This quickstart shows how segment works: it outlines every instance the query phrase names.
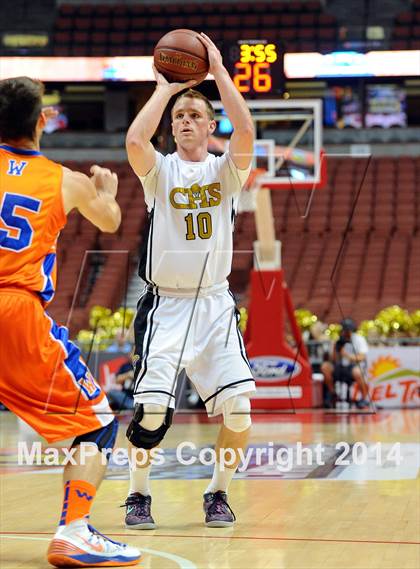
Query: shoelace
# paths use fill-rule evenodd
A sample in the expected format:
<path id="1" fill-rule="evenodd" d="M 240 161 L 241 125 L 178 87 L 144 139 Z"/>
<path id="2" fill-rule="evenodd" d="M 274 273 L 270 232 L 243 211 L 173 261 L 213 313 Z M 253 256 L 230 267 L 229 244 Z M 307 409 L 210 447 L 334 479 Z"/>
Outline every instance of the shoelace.
<path id="1" fill-rule="evenodd" d="M 237 520 L 234 513 L 225 499 L 222 494 L 218 493 L 214 493 L 214 499 L 213 503 L 209 506 L 208 511 L 209 514 L 215 514 L 222 515 L 226 513 L 226 507 L 232 515 L 234 520 Z"/>
<path id="2" fill-rule="evenodd" d="M 89 524 L 87 526 L 89 530 L 97 539 L 102 538 L 105 542 L 109 542 L 115 545 L 122 547 L 126 547 L 126 544 L 124 544 L 120 542 L 115 541 L 106 536 L 100 532 L 95 528 Z"/>
<path id="3" fill-rule="evenodd" d="M 149 497 L 144 496 L 140 497 L 135 495 L 131 495 L 127 497 L 127 498 L 124 504 L 119 507 L 135 506 L 136 515 L 144 516 L 146 517 L 150 516 L 150 501 Z"/>

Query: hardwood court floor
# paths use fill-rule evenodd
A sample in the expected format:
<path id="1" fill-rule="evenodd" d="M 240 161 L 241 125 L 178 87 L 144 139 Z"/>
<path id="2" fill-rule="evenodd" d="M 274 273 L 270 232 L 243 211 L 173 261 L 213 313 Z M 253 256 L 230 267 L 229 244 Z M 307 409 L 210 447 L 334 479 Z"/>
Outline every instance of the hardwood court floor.
<path id="1" fill-rule="evenodd" d="M 92 513 L 92 524 L 114 539 L 124 540 L 143 549 L 142 568 L 222 569 L 226 568 L 323 569 L 417 569 L 420 565 L 420 506 L 418 434 L 420 413 L 416 410 L 383 412 L 365 415 L 331 415 L 321 411 L 255 417 L 251 443 L 254 449 L 270 442 L 273 449 L 295 449 L 299 440 L 306 449 L 321 442 L 325 447 L 325 465 L 295 465 L 287 472 L 279 472 L 276 467 L 252 465 L 231 487 L 230 501 L 239 521 L 233 529 L 212 529 L 204 527 L 201 498 L 211 467 L 177 465 L 173 449 L 182 441 L 191 441 L 199 447 L 212 444 L 217 431 L 217 424 L 200 421 L 200 417 L 178 417 L 164 444 L 169 463 L 156 469 L 158 478 L 152 481 L 153 512 L 159 528 L 153 531 L 137 532 L 124 529 L 122 504 L 127 492 L 127 467 L 115 465 L 108 469 L 108 477 L 101 486 Z M 1 447 L 0 503 L 1 569 L 38 569 L 48 567 L 44 554 L 58 518 L 61 505 L 61 476 L 58 468 L 17 467 L 17 442 L 32 437 L 10 413 L 0 413 Z M 358 457 L 362 464 L 336 465 L 337 455 L 335 444 L 341 442 L 370 444 L 367 455 Z M 391 452 L 395 443 L 399 443 L 403 462 L 398 466 Z M 124 446 L 124 428 L 120 428 L 118 446 Z M 376 464 L 379 455 L 382 465 Z"/>

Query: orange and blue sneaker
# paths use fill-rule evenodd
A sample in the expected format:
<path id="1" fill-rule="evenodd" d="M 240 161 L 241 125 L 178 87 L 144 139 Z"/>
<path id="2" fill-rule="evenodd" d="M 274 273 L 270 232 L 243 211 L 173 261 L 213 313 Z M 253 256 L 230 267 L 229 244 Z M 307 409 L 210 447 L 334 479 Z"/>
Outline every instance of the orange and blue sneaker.
<path id="1" fill-rule="evenodd" d="M 141 554 L 138 549 L 112 540 L 100 533 L 83 519 L 78 519 L 67 525 L 60 526 L 50 544 L 47 555 L 48 562 L 55 567 L 114 567 L 134 565 L 140 561 Z"/>

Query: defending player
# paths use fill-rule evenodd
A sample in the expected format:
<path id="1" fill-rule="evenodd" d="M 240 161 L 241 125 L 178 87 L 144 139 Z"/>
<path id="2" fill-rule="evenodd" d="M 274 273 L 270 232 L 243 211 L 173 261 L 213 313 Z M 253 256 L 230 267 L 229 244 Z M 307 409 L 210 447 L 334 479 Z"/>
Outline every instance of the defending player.
<path id="1" fill-rule="evenodd" d="M 133 122 L 127 134 L 126 144 L 130 164 L 142 182 L 149 214 L 150 225 L 140 264 L 139 274 L 148 284 L 140 300 L 135 324 L 136 344 L 135 395 L 136 406 L 134 416 L 127 432 L 131 455 L 135 448 L 146 450 L 150 455 L 145 467 L 140 460 L 130 466 L 130 493 L 126 501 L 126 527 L 136 529 L 150 529 L 156 527 L 152 516 L 149 482 L 151 449 L 160 443 L 170 425 L 173 412 L 176 377 L 181 368 L 185 368 L 204 402 L 209 415 L 223 414 L 223 423 L 216 444 L 218 458 L 212 479 L 204 495 L 205 524 L 211 527 L 232 526 L 235 517 L 227 502 L 227 491 L 239 461 L 238 449 L 246 446 L 251 425 L 249 394 L 255 387 L 235 317 L 235 303 L 228 289 L 227 277 L 231 271 L 233 222 L 241 189 L 249 174 L 253 150 L 254 131 L 252 118 L 244 100 L 235 87 L 223 65 L 220 53 L 208 36 L 201 34 L 209 54 L 210 70 L 214 77 L 225 109 L 234 129 L 228 151 L 221 158 L 208 153 L 208 139 L 215 129 L 214 111 L 208 100 L 197 91 L 189 90 L 178 97 L 172 109 L 172 129 L 177 149 L 176 153 L 165 156 L 155 151 L 150 141 L 172 96 L 193 85 L 193 81 L 186 83 L 169 83 L 155 70 L 157 85 L 154 93 Z M 227 453 L 225 463 L 219 449 L 234 449 L 233 463 Z"/>
<path id="2" fill-rule="evenodd" d="M 40 139 L 47 120 L 55 114 L 53 109 L 42 109 L 43 84 L 26 77 L 0 80 L 0 237 L 0 400 L 49 442 L 75 437 L 73 446 L 78 448 L 73 456 L 77 464 L 68 463 L 64 469 L 64 495 L 63 508 L 58 528 L 48 550 L 48 561 L 54 566 L 119 566 L 136 564 L 141 556 L 137 549 L 110 540 L 88 525 L 90 507 L 105 470 L 101 460 L 101 450 L 113 448 L 118 428 L 104 393 L 96 383 L 80 356 L 80 351 L 69 339 L 67 329 L 54 322 L 44 309 L 54 296 L 56 277 L 56 244 L 59 233 L 66 223 L 66 215 L 75 208 L 86 218 L 103 231 L 115 232 L 120 224 L 121 212 L 115 199 L 118 184 L 116 175 L 105 169 L 93 165 L 91 178 L 50 161 L 40 153 Z M 89 455 L 83 465 L 80 459 L 87 447 L 81 449 L 81 443 L 89 443 Z"/>

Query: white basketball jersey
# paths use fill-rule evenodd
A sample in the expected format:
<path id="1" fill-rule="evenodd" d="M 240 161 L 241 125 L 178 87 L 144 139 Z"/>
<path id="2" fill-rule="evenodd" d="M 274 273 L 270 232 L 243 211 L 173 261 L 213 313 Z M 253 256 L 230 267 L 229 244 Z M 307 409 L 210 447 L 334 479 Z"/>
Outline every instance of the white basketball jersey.
<path id="1" fill-rule="evenodd" d="M 176 152 L 166 156 L 156 152 L 156 164 L 145 177 L 140 177 L 144 190 L 149 216 L 149 227 L 143 243 L 139 271 L 139 275 L 148 283 L 159 289 L 170 289 L 177 296 L 195 296 L 198 287 L 209 293 L 227 288 L 227 278 L 231 271 L 234 219 L 241 189 L 249 174 L 249 170 L 239 170 L 226 152 L 219 158 L 209 153 L 204 162 L 190 162 L 181 160 Z"/>

